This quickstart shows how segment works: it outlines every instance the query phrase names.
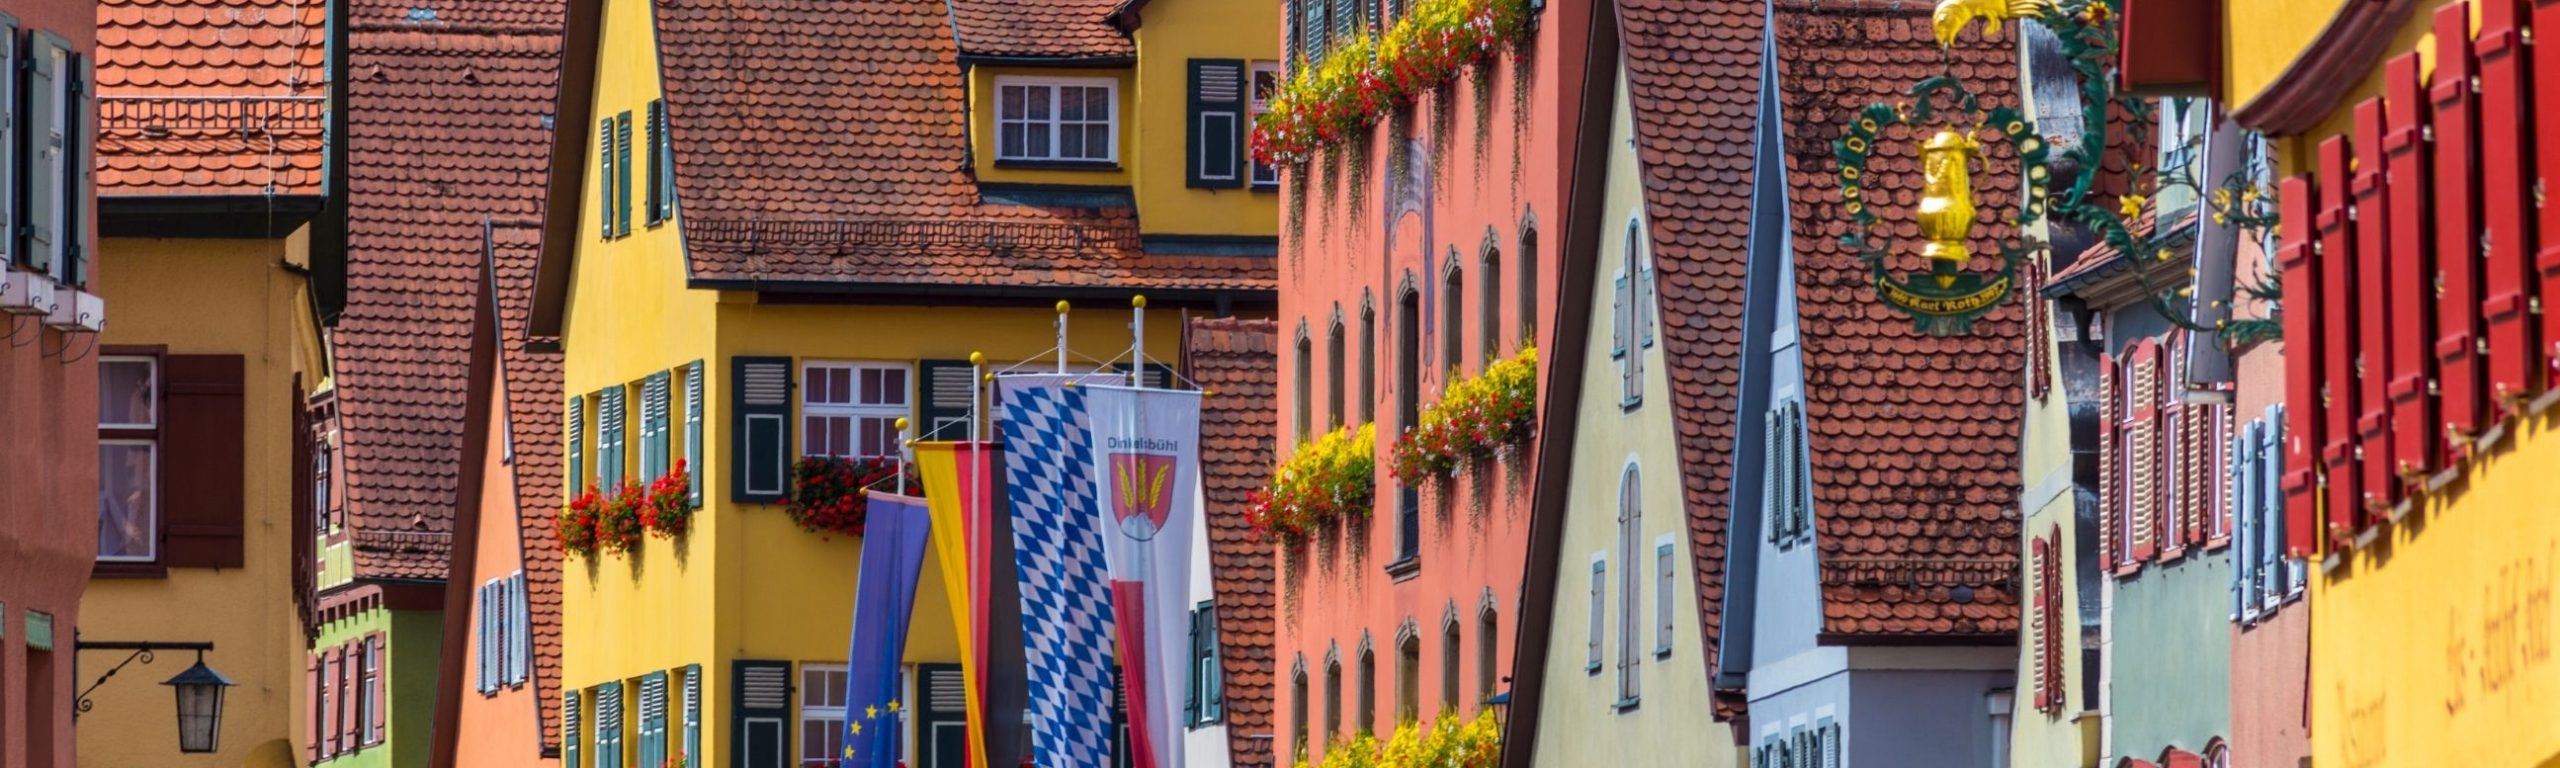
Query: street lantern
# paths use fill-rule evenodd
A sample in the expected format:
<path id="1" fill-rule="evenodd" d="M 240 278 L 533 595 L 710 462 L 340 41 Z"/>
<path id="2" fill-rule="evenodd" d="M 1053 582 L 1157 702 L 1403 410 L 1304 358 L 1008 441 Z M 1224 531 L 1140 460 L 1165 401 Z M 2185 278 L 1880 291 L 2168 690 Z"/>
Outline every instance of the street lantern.
<path id="1" fill-rule="evenodd" d="M 1484 699 L 1483 704 L 1492 710 L 1497 731 L 1507 733 L 1508 719 L 1508 712 L 1511 701 L 1511 691 L 1507 688 L 1502 691 Z"/>
<path id="2" fill-rule="evenodd" d="M 177 709 L 179 748 L 182 753 L 211 753 L 217 750 L 219 729 L 224 703 L 225 689 L 234 686 L 234 682 L 205 664 L 199 650 L 197 661 L 190 667 L 163 683 L 174 689 Z"/>

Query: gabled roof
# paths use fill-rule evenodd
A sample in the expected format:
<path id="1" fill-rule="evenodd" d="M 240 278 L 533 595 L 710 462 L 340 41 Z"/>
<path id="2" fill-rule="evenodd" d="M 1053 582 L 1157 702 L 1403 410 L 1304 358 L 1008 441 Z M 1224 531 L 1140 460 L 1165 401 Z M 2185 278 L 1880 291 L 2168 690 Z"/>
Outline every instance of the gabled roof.
<path id="1" fill-rule="evenodd" d="M 676 170 L 677 225 L 683 228 L 690 284 L 696 287 L 912 296 L 934 294 L 1041 298 L 1123 296 L 1140 290 L 1162 300 L 1203 299 L 1226 293 L 1269 293 L 1277 283 L 1274 257 L 1147 251 L 1128 195 L 981 188 L 971 171 L 968 111 L 951 10 L 943 0 L 659 0 L 652 7 Z M 575 245 L 594 235 L 577 224 L 595 121 L 587 98 L 597 77 L 590 57 L 600 34 L 598 0 L 571 0 L 569 58 L 558 100 L 546 241 L 534 329 L 556 333 Z M 1091 3 L 1095 25 L 1110 4 Z"/>
<path id="2" fill-rule="evenodd" d="M 537 215 L 548 144 L 544 120 L 554 88 L 560 38 L 556 27 L 524 22 L 514 3 L 484 0 L 438 11 L 437 21 L 413 21 L 395 0 L 358 0 L 350 38 L 348 303 L 332 335 L 355 573 L 361 578 L 441 580 L 446 577 L 464 426 L 470 336 L 485 263 L 482 230 L 483 218 L 528 219 Z M 443 20 L 456 17 L 482 21 L 468 26 Z"/>
<path id="3" fill-rule="evenodd" d="M 101 196 L 319 195 L 322 191 L 327 84 L 327 3 L 285 0 L 102 0 L 97 6 L 96 92 L 99 98 L 96 185 Z"/>
<path id="4" fill-rule="evenodd" d="M 1134 60 L 1134 41 L 1112 23 L 1124 0 L 948 0 L 949 18 L 961 55 L 1027 59 L 1100 60 Z"/>
<path id="5" fill-rule="evenodd" d="M 1278 723 L 1275 712 L 1277 675 L 1274 634 L 1276 612 L 1274 551 L 1269 542 L 1259 539 L 1244 516 L 1249 494 L 1260 488 L 1276 463 L 1278 367 L 1278 327 L 1275 320 L 1193 319 L 1186 338 L 1186 375 L 1208 392 L 1201 410 L 1201 452 L 1213 589 L 1217 604 L 1227 709 L 1225 715 L 1233 765 L 1248 765 L 1271 758 L 1272 743 L 1254 737 L 1271 734 Z"/>
<path id="6" fill-rule="evenodd" d="M 1753 160 L 1764 45 L 1763 3 L 1741 0 L 1620 0 L 1621 44 L 1659 294 L 1660 329 L 1676 424 L 1702 637 L 1721 638 L 1727 555 L 1726 541 L 1753 184 Z M 1721 643 L 1709 643 L 1705 652 L 1707 674 L 1716 668 Z M 1727 697 L 1718 697 L 1719 716 L 1735 714 Z"/>
<path id="7" fill-rule="evenodd" d="M 1962 36 L 1951 56 L 1943 57 L 1930 33 L 1928 5 L 1777 5 L 1775 31 L 1794 238 L 1807 439 L 1814 494 L 1826 635 L 1874 638 L 1961 638 L 1994 645 L 2013 643 L 2020 613 L 2014 586 L 2020 536 L 2017 509 L 2024 297 L 2015 297 L 1961 335 L 1938 337 L 1919 333 L 1911 320 L 1877 300 L 1866 266 L 1837 240 L 1846 225 L 1832 144 L 1852 114 L 1869 103 L 1901 101 L 1911 84 L 1951 69 L 1988 104 L 2018 106 L 2016 43 L 1986 40 L 1979 24 Z M 1915 141 L 1883 141 L 1870 158 L 1868 190 L 1916 201 L 1922 180 Z M 2019 193 L 2018 174 L 1994 171 L 1972 177 L 1985 220 L 2011 209 Z M 2014 151 L 1988 140 L 1985 153 L 1992 168 L 2015 168 Z M 1907 214 L 1887 225 L 1901 243 L 1917 243 L 1917 224 Z M 1975 252 L 1994 253 L 1989 224 L 1976 229 Z"/>
<path id="8" fill-rule="evenodd" d="M 499 362 L 506 399 L 506 432 L 492 437 L 505 440 L 517 498 L 513 509 L 483 509 L 482 513 L 513 515 L 525 578 L 536 686 L 545 702 L 558 699 L 562 652 L 561 611 L 563 552 L 555 532 L 558 511 L 565 503 L 560 478 L 565 476 L 563 453 L 563 355 L 555 338 L 529 336 L 527 329 L 540 241 L 537 219 L 521 219 L 517 226 L 494 227 L 494 267 L 499 315 Z M 559 708 L 552 706 L 539 707 L 545 747 L 559 744 Z"/>

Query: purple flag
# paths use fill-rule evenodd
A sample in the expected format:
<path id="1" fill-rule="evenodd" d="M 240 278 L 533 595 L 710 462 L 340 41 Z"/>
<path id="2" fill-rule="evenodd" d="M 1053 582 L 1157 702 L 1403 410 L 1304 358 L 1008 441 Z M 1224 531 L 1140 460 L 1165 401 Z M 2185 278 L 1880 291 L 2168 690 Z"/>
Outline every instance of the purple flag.
<path id="1" fill-rule="evenodd" d="M 930 524 L 929 512 L 922 498 L 868 491 L 868 513 L 858 572 L 857 591 L 848 657 L 846 730 L 842 765 L 848 768 L 895 768 L 900 750 L 897 737 L 907 705 L 900 701 L 902 660 Z"/>

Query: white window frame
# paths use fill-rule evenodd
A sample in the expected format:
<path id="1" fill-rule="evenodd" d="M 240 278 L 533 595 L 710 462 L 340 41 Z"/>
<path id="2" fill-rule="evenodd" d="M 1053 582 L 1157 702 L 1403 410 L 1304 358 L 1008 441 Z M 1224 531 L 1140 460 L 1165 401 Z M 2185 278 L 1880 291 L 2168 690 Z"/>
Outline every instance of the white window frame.
<path id="1" fill-rule="evenodd" d="M 824 727 L 834 742 L 841 743 L 846 726 L 846 703 L 843 696 L 832 702 L 812 702 L 811 695 L 822 692 L 821 686 L 808 685 L 811 674 L 835 676 L 838 681 L 833 688 L 849 696 L 848 668 L 844 664 L 801 663 L 797 672 L 798 695 L 793 698 L 798 710 L 799 729 L 793 732 L 792 752 L 797 753 L 806 748 L 811 726 Z M 808 768 L 832 768 L 842 758 L 839 754 L 800 755 L 794 764 Z"/>
<path id="2" fill-rule="evenodd" d="M 362 639 L 359 646 L 364 649 L 365 665 L 358 679 L 357 695 L 359 704 L 359 719 L 356 724 L 359 741 L 364 746 L 378 745 L 383 737 L 371 725 L 383 703 L 381 691 L 385 688 L 380 669 L 384 650 L 383 636 L 374 633 Z"/>
<path id="3" fill-rule="evenodd" d="M 998 161 L 1117 163 L 1121 123 L 1117 79 L 1111 78 L 1014 76 L 998 76 L 995 82 L 995 134 L 993 140 Z M 1088 126 L 1100 125 L 1110 133 L 1104 157 L 1091 157 L 1064 154 L 1061 150 L 1062 102 L 1059 95 L 1063 88 L 1096 88 L 1105 89 L 1109 106 L 1107 117 L 1097 122 L 1089 115 L 1079 123 Z M 1004 117 L 1007 92 L 1020 87 L 1026 93 L 1044 93 L 1049 101 L 1048 117 L 1044 120 Z M 1049 140 L 1049 153 L 1045 155 L 1006 154 L 1002 140 L 1007 125 L 1025 125 L 1024 151 L 1029 149 L 1028 135 L 1032 127 L 1045 127 Z"/>
<path id="4" fill-rule="evenodd" d="M 855 451 L 859 450 L 864 419 L 913 418 L 917 396 L 917 383 L 913 364 L 873 361 L 839 361 L 814 360 L 801 362 L 798 380 L 803 383 L 798 420 L 801 428 L 802 456 L 842 456 L 852 458 L 895 458 L 901 446 L 891 445 L 888 453 L 872 454 L 853 453 L 833 454 L 812 451 L 813 440 L 807 425 L 811 418 L 848 418 Z M 899 371 L 905 384 L 900 395 L 903 403 L 896 405 L 860 405 L 863 371 Z M 811 371 L 846 369 L 852 388 L 849 393 L 855 403 L 812 403 L 810 390 L 804 386 Z"/>
<path id="5" fill-rule="evenodd" d="M 143 481 L 147 487 L 145 496 L 148 502 L 141 511 L 146 552 L 142 555 L 109 555 L 102 553 L 95 558 L 100 562 L 141 563 L 157 562 L 160 554 L 162 491 L 160 437 L 100 437 L 101 450 L 108 446 L 140 446 L 147 450 L 149 472 Z M 159 357 L 147 355 L 108 355 L 99 357 L 99 365 L 141 363 L 149 374 L 143 383 L 149 393 L 149 422 L 105 422 L 101 413 L 97 423 L 100 430 L 150 431 L 156 435 L 165 426 L 164 367 Z M 103 481 L 106 468 L 101 464 L 100 504 L 105 504 Z"/>
<path id="6" fill-rule="evenodd" d="M 1271 102 L 1257 87 L 1257 78 L 1265 74 L 1272 76 L 1275 92 L 1286 79 L 1281 61 L 1254 61 L 1249 66 L 1246 80 L 1247 100 L 1248 107 L 1246 120 L 1248 128 L 1271 109 Z M 1255 162 L 1248 156 L 1246 164 L 1250 166 L 1248 183 L 1255 188 L 1276 188 L 1281 180 L 1278 166 Z"/>

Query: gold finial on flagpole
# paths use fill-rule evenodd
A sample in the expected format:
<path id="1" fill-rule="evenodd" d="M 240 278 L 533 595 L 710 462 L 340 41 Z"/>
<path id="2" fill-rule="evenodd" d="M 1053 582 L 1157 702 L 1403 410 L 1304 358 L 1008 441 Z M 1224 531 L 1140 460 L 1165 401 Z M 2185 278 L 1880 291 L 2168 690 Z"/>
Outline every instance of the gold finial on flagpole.
<path id="1" fill-rule="evenodd" d="M 1061 315 L 1068 314 L 1070 310 L 1070 302 L 1063 300 L 1059 300 L 1055 305 L 1056 312 Z"/>
<path id="2" fill-rule="evenodd" d="M 1132 302 L 1132 308 L 1143 309 L 1147 307 L 1147 301 L 1143 294 L 1133 295 Z"/>
<path id="3" fill-rule="evenodd" d="M 984 364 L 985 357 L 982 351 L 973 351 L 968 358 L 971 364 L 975 366 Z"/>

